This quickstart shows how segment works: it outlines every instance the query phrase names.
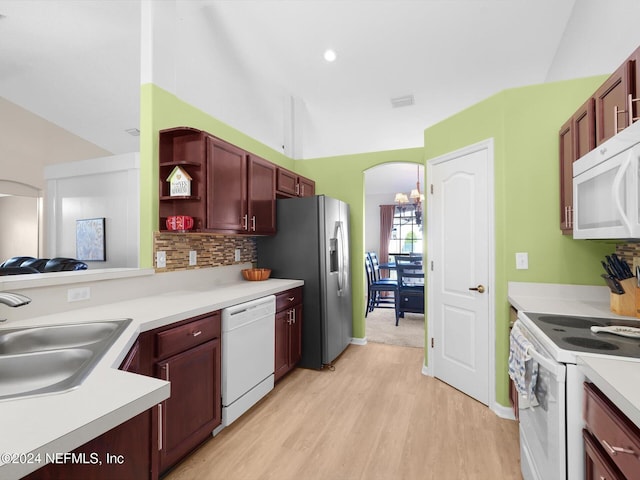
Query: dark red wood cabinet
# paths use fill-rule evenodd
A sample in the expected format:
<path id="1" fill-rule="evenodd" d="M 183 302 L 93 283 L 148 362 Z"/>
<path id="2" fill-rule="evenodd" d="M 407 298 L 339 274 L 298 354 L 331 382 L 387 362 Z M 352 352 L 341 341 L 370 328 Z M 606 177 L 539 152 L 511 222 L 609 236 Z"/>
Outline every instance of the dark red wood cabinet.
<path id="1" fill-rule="evenodd" d="M 243 150 L 216 138 L 208 136 L 207 141 L 207 216 L 206 229 L 233 233 L 246 231 L 247 221 L 247 169 L 246 154 Z"/>
<path id="2" fill-rule="evenodd" d="M 631 90 L 632 83 L 630 77 L 630 72 L 631 62 L 628 60 L 620 66 L 594 94 L 595 104 L 596 142 L 598 146 L 625 128 L 630 125 L 628 110 L 629 95 L 635 94 Z"/>
<path id="3" fill-rule="evenodd" d="M 302 286 L 277 294 L 276 298 L 275 339 L 275 351 L 274 380 L 277 381 L 294 368 L 301 358 L 302 342 Z"/>
<path id="4" fill-rule="evenodd" d="M 640 118 L 640 46 L 617 69 L 560 128 L 559 133 L 560 193 L 560 226 L 563 234 L 571 234 L 573 230 L 573 201 L 572 194 L 573 162 L 591 151 Z"/>
<path id="5" fill-rule="evenodd" d="M 275 203 L 276 173 L 276 166 L 270 162 L 214 137 L 208 136 L 207 141 L 207 230 L 232 234 L 243 233 L 258 235 L 271 235 L 276 233 L 276 207 Z"/>
<path id="6" fill-rule="evenodd" d="M 221 424 L 222 401 L 221 392 L 221 315 L 218 311 L 144 333 L 141 337 L 141 354 L 147 371 L 151 370 L 152 375 L 171 382 L 171 396 L 157 407 L 157 432 L 159 456 L 159 470 L 162 474 L 204 441 L 211 437 L 214 428 Z"/>
<path id="7" fill-rule="evenodd" d="M 275 199 L 276 171 L 275 165 L 257 156 L 249 154 L 247 158 L 248 168 L 247 190 L 248 194 L 247 203 L 247 228 L 250 233 L 260 235 L 270 235 L 276 233 L 276 208 Z"/>
<path id="8" fill-rule="evenodd" d="M 98 480 L 129 479 L 154 480 L 158 478 L 158 451 L 151 439 L 157 438 L 154 414 L 157 406 L 136 416 L 76 449 L 72 453 L 79 455 L 84 455 L 89 463 L 96 456 L 101 461 L 101 465 L 76 463 L 48 464 L 24 478 L 30 480 L 84 480 L 89 479 Z M 122 364 L 121 369 L 135 373 L 139 373 L 140 359 L 139 343 L 136 342 Z"/>
<path id="9" fill-rule="evenodd" d="M 221 423 L 221 410 L 219 376 L 215 374 L 220 365 L 220 339 L 218 338 L 156 363 L 156 371 L 158 377 L 171 382 L 172 396 L 162 403 L 159 410 L 160 466 L 160 471 L 165 471 L 176 463 L 203 441 L 211 436 L 213 429 Z"/>
<path id="10" fill-rule="evenodd" d="M 315 182 L 305 177 L 299 175 L 289 170 L 282 167 L 278 167 L 277 172 L 276 193 L 279 198 L 304 197 L 315 195 Z"/>
<path id="11" fill-rule="evenodd" d="M 569 119 L 561 128 L 559 134 L 560 185 L 560 226 L 563 234 L 571 234 L 573 230 L 572 218 L 573 216 L 573 161 L 575 160 L 574 147 L 574 137 L 573 133 L 574 123 L 573 119 Z"/>
<path id="12" fill-rule="evenodd" d="M 584 388 L 585 396 L 583 413 L 585 424 L 583 435 L 585 450 L 585 479 L 606 479 L 628 480 L 640 478 L 640 429 L 627 417 L 595 386 L 588 382 L 584 382 Z"/>
<path id="13" fill-rule="evenodd" d="M 206 150 L 205 135 L 201 130 L 185 127 L 180 127 L 161 131 L 159 139 L 159 227 L 161 231 L 166 230 L 166 220 L 168 216 L 179 215 L 187 215 L 194 218 L 194 230 L 201 230 L 205 227 L 206 214 L 205 210 L 207 193 L 205 180 L 206 170 Z M 191 196 L 169 196 L 169 185 L 167 179 L 177 165 L 192 178 L 191 185 Z"/>
<path id="14" fill-rule="evenodd" d="M 276 198 L 298 197 L 315 195 L 315 181 L 299 175 L 205 132 L 189 127 L 177 127 L 160 131 L 159 140 L 159 229 L 166 232 L 166 217 L 174 215 L 187 215 L 195 218 L 193 231 L 229 234 L 271 235 L 276 233 Z M 180 166 L 191 178 L 191 196 L 170 196 L 167 179 L 176 166 Z"/>

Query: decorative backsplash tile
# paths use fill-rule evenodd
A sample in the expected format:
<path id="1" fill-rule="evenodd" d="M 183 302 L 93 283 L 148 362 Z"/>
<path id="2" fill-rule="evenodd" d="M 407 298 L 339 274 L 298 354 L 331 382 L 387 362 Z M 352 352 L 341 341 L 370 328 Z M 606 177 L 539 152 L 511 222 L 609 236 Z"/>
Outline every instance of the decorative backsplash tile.
<path id="1" fill-rule="evenodd" d="M 172 271 L 232 265 L 242 263 L 257 263 L 257 257 L 255 239 L 250 237 L 200 233 L 174 233 L 154 232 L 154 260 L 156 251 L 166 251 L 166 268 L 156 268 L 156 272 Z M 189 267 L 189 253 L 192 249 L 197 252 L 197 265 Z M 240 261 L 234 261 L 236 249 L 240 249 L 241 253 Z"/>
<path id="2" fill-rule="evenodd" d="M 630 242 L 622 244 L 617 244 L 616 246 L 615 253 L 621 258 L 627 262 L 629 266 L 633 267 L 635 273 L 635 266 L 640 264 L 640 242 Z"/>

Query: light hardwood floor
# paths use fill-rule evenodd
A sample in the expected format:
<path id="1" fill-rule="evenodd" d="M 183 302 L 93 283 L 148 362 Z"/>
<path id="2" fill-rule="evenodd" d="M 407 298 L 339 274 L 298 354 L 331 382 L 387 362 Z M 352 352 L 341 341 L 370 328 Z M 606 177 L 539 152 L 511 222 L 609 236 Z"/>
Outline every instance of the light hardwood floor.
<path id="1" fill-rule="evenodd" d="M 429 480 L 521 480 L 517 422 L 499 418 L 485 406 L 438 380 L 421 374 L 423 349 L 370 343 L 364 346 L 351 345 L 335 363 L 335 371 L 297 369 L 283 379 L 269 395 L 237 421 L 207 442 L 166 476 L 164 480 L 251 480 L 266 479 L 289 480 Z"/>

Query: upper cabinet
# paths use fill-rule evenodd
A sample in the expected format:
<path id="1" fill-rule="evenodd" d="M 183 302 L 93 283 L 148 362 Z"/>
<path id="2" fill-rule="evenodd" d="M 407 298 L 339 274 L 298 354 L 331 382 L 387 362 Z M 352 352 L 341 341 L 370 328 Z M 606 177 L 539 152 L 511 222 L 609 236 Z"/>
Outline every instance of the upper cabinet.
<path id="1" fill-rule="evenodd" d="M 278 166 L 277 173 L 276 191 L 279 198 L 302 197 L 312 196 L 315 195 L 315 182 L 307 178 L 301 176 L 291 171 Z"/>
<path id="2" fill-rule="evenodd" d="M 193 231 L 232 234 L 271 235 L 276 233 L 276 197 L 311 196 L 315 194 L 315 182 L 276 165 L 251 153 L 202 131 L 187 127 L 180 127 L 160 131 L 159 183 L 160 187 L 159 204 L 159 229 L 166 230 L 167 216 L 184 215 L 194 217 Z M 180 173 L 190 181 L 190 191 L 184 195 L 172 195 L 169 179 L 173 177 L 175 167 L 180 167 Z"/>
<path id="3" fill-rule="evenodd" d="M 271 163 L 214 137 L 207 137 L 207 180 L 208 184 L 207 209 L 207 230 L 232 233 L 249 233 L 259 235 L 275 234 L 275 189 L 276 167 Z"/>
<path id="4" fill-rule="evenodd" d="M 628 112 L 629 95 L 632 99 L 635 92 L 631 91 L 632 84 L 629 78 L 629 75 L 633 66 L 631 61 L 627 59 L 607 80 L 594 94 L 596 109 L 595 122 L 596 120 L 596 141 L 598 146 L 631 124 Z"/>
<path id="5" fill-rule="evenodd" d="M 559 134 L 560 188 L 560 224 L 563 234 L 571 234 L 573 230 L 574 207 L 573 202 L 573 162 L 595 148 L 595 123 L 594 118 L 595 110 L 593 98 L 589 98 L 560 129 Z"/>
<path id="6" fill-rule="evenodd" d="M 573 180 L 573 163 L 629 126 L 640 118 L 640 46 L 596 91 L 561 127 L 559 131 L 560 195 L 560 226 L 563 234 L 572 234 L 574 229 Z"/>
<path id="7" fill-rule="evenodd" d="M 247 190 L 248 192 L 247 229 L 250 233 L 263 235 L 276 234 L 276 208 L 275 201 L 276 169 L 275 165 L 259 157 L 249 154 L 247 158 L 248 168 L 248 177 Z"/>
<path id="8" fill-rule="evenodd" d="M 247 224 L 247 175 L 246 154 L 243 150 L 214 137 L 207 137 L 207 216 L 206 229 L 211 230 L 234 233 L 244 231 Z"/>
<path id="9" fill-rule="evenodd" d="M 574 119 L 570 119 L 560 128 L 560 140 L 559 144 L 560 148 L 559 154 L 560 164 L 560 201 L 561 229 L 564 234 L 571 233 L 573 229 L 572 224 L 573 195 L 572 188 L 572 172 L 574 157 L 573 132 Z"/>

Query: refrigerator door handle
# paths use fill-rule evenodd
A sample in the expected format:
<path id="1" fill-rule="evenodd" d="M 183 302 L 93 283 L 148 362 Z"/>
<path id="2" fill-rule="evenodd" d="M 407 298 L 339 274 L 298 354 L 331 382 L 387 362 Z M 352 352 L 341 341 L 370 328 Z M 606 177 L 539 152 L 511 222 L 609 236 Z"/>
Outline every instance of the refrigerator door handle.
<path id="1" fill-rule="evenodd" d="M 344 272 L 345 268 L 344 263 L 344 256 L 343 252 L 344 246 L 344 235 L 342 221 L 336 222 L 336 227 L 335 236 L 338 240 L 337 252 L 338 264 L 338 296 L 342 296 L 344 288 Z"/>

